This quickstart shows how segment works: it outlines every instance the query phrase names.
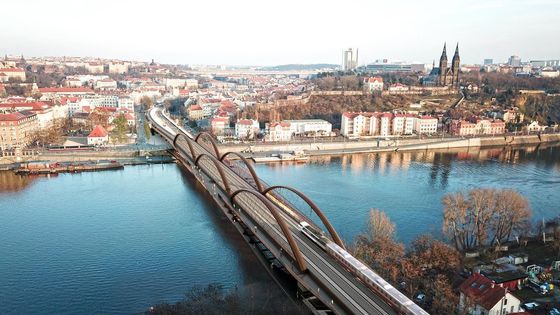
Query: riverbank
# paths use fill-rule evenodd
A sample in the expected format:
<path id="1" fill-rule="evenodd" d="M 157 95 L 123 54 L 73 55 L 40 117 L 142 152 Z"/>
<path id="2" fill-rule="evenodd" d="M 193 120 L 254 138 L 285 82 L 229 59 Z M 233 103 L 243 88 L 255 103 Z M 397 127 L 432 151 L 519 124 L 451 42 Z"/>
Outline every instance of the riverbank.
<path id="1" fill-rule="evenodd" d="M 70 163 L 93 162 L 103 160 L 107 160 L 116 161 L 123 165 L 159 164 L 162 163 L 172 163 L 175 159 L 165 150 L 110 150 L 88 151 L 69 150 L 67 151 L 40 151 L 20 156 L 11 155 L 0 156 L 0 170 L 10 170 L 16 168 L 22 163 L 31 162 L 46 161 L 62 163 Z"/>
<path id="2" fill-rule="evenodd" d="M 456 148 L 475 147 L 479 148 L 505 146 L 533 145 L 543 143 L 551 143 L 560 142 L 560 134 L 554 134 L 528 135 L 506 135 L 490 137 L 464 138 L 438 138 L 416 139 L 382 139 L 359 141 L 334 142 L 293 143 L 279 144 L 273 143 L 234 145 L 220 145 L 220 152 L 226 152 L 231 151 L 236 152 L 247 153 L 251 156 L 262 156 L 267 154 L 283 152 L 299 151 L 303 150 L 307 155 L 325 155 L 355 153 L 366 153 L 400 151 L 415 151 L 436 150 Z"/>

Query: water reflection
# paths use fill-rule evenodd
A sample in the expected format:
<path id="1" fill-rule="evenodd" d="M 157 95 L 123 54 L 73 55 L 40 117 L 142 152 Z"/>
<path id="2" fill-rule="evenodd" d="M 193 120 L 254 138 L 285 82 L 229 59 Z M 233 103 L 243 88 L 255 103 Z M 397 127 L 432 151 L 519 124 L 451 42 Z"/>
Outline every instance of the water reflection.
<path id="1" fill-rule="evenodd" d="M 308 163 L 295 166 L 283 164 L 257 166 L 257 172 L 267 183 L 292 186 L 309 195 L 327 214 L 339 231 L 348 241 L 364 228 L 369 209 L 378 208 L 386 211 L 397 225 L 399 237 L 406 242 L 420 233 L 441 231 L 442 206 L 440 201 L 446 193 L 480 187 L 510 188 L 518 190 L 529 199 L 536 220 L 557 215 L 559 211 L 560 197 L 557 190 L 560 185 L 560 144 L 519 147 L 467 148 L 437 151 L 393 152 L 312 157 Z"/>
<path id="2" fill-rule="evenodd" d="M 21 191 L 25 189 L 32 184 L 37 177 L 26 176 L 18 175 L 11 171 L 0 171 L 0 193 L 12 193 Z"/>

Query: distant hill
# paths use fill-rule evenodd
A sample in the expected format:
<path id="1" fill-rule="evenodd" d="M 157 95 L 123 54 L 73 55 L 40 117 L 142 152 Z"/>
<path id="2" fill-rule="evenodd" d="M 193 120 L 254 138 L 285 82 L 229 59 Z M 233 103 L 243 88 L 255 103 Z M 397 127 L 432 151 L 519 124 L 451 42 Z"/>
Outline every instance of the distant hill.
<path id="1" fill-rule="evenodd" d="M 258 70 L 272 71 L 278 71 L 311 70 L 317 70 L 322 69 L 329 68 L 333 69 L 334 68 L 340 67 L 340 65 L 334 64 L 288 64 L 284 65 L 281 65 L 265 67 L 258 68 Z"/>

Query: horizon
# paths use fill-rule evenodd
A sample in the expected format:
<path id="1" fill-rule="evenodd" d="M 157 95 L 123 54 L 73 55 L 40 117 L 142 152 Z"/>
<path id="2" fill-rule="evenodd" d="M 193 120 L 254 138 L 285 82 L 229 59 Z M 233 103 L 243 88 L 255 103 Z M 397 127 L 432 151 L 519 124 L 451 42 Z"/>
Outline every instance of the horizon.
<path id="1" fill-rule="evenodd" d="M 553 40 L 560 23 L 556 16 L 560 9 L 560 2 L 549 0 L 500 0 L 453 3 L 437 0 L 418 3 L 410 0 L 394 1 L 390 3 L 370 3 L 358 0 L 345 2 L 344 6 L 353 10 L 352 14 L 339 15 L 341 5 L 336 2 L 321 3 L 321 6 L 289 0 L 276 7 L 272 16 L 268 5 L 252 0 L 240 4 L 219 0 L 201 3 L 183 3 L 171 0 L 156 4 L 164 10 L 154 13 L 155 2 L 149 0 L 113 2 L 102 0 L 84 10 L 83 5 L 67 0 L 48 2 L 31 0 L 24 3 L 9 1 L 3 5 L 7 13 L 27 10 L 25 21 L 20 15 L 8 14 L 0 23 L 0 27 L 12 30 L 0 34 L 3 49 L 2 54 L 32 56 L 91 56 L 95 58 L 146 61 L 153 59 L 163 64 L 259 66 L 272 66 L 290 64 L 341 64 L 343 50 L 351 47 L 360 49 L 359 65 L 385 59 L 428 64 L 439 59 L 444 42 L 448 43 L 448 54 L 452 54 L 458 41 L 463 64 L 481 64 L 486 57 L 498 63 L 506 61 L 510 55 L 520 56 L 523 61 L 560 58 L 560 43 Z M 49 25 L 36 31 L 38 25 Z"/>

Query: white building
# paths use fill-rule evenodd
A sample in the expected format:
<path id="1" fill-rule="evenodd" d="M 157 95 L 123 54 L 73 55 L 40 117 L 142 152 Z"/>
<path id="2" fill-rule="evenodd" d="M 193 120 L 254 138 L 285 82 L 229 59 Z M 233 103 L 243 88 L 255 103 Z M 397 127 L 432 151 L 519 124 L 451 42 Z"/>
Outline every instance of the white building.
<path id="1" fill-rule="evenodd" d="M 186 86 L 186 79 L 176 78 L 166 78 L 165 81 L 165 86 L 168 88 L 182 88 Z"/>
<path id="2" fill-rule="evenodd" d="M 415 130 L 416 134 L 432 134 L 437 133 L 438 119 L 431 116 L 421 116 L 416 119 L 415 126 Z"/>
<path id="3" fill-rule="evenodd" d="M 94 74 L 99 73 L 103 73 L 104 71 L 104 64 L 95 62 L 85 63 L 85 67 L 88 72 Z"/>
<path id="4" fill-rule="evenodd" d="M 396 83 L 389 86 L 388 91 L 392 93 L 398 94 L 399 93 L 404 93 L 409 91 L 409 87 L 400 83 Z"/>
<path id="5" fill-rule="evenodd" d="M 392 135 L 409 135 L 413 134 L 414 130 L 415 122 L 416 118 L 410 114 L 395 114 L 392 123 Z"/>
<path id="6" fill-rule="evenodd" d="M 538 72 L 540 76 L 547 78 L 556 78 L 560 76 L 560 70 L 554 70 L 551 68 L 546 68 L 542 69 Z"/>
<path id="7" fill-rule="evenodd" d="M 392 126 L 393 114 L 389 113 L 385 113 L 381 115 L 379 121 L 380 119 L 379 135 L 382 136 L 388 136 L 392 134 Z"/>
<path id="8" fill-rule="evenodd" d="M 255 136 L 259 131 L 259 124 L 257 120 L 243 119 L 238 119 L 235 125 L 235 135 L 237 138 L 244 139 L 253 139 Z"/>
<path id="9" fill-rule="evenodd" d="M 129 68 L 129 63 L 125 62 L 110 62 L 108 66 L 109 73 L 114 74 L 124 74 L 128 72 Z"/>
<path id="10" fill-rule="evenodd" d="M 266 127 L 267 133 L 265 139 L 268 141 L 291 141 L 292 133 L 290 124 L 285 122 L 274 122 L 266 125 L 267 129 Z"/>
<path id="11" fill-rule="evenodd" d="M 370 77 L 367 82 L 368 90 L 371 92 L 378 91 L 382 91 L 384 86 L 383 79 L 382 77 Z"/>
<path id="12" fill-rule="evenodd" d="M 194 79 L 186 79 L 186 87 L 189 88 L 194 88 L 194 89 L 198 88 L 198 80 Z"/>
<path id="13" fill-rule="evenodd" d="M 463 282 L 459 287 L 460 294 L 459 307 L 460 314 L 479 315 L 504 315 L 523 311 L 520 306 L 521 302 L 518 298 L 511 294 L 508 289 L 499 284 L 494 283 L 493 281 L 478 273 L 473 273 L 470 277 Z"/>
<path id="14" fill-rule="evenodd" d="M 0 82 L 7 82 L 11 79 L 18 79 L 22 82 L 26 80 L 26 77 L 25 70 L 20 68 L 0 68 L 0 78 Z"/>
<path id="15" fill-rule="evenodd" d="M 117 107 L 120 109 L 126 109 L 132 112 L 134 112 L 134 101 L 129 97 L 119 97 L 118 100 Z"/>
<path id="16" fill-rule="evenodd" d="M 107 131 L 100 125 L 96 125 L 89 135 L 87 137 L 87 144 L 90 145 L 102 145 L 107 144 L 109 139 Z"/>
<path id="17" fill-rule="evenodd" d="M 341 118 L 341 134 L 347 137 L 351 137 L 370 136 L 378 134 L 379 119 L 378 118 L 379 114 L 371 112 L 344 112 Z"/>
<path id="18" fill-rule="evenodd" d="M 96 89 L 105 90 L 113 90 L 117 88 L 117 83 L 116 81 L 109 78 L 101 80 L 99 80 L 97 81 L 95 85 Z"/>
<path id="19" fill-rule="evenodd" d="M 285 120 L 282 122 L 290 124 L 290 128 L 293 135 L 330 135 L 332 131 L 332 124 L 324 120 L 318 119 L 307 119 L 305 120 Z"/>

